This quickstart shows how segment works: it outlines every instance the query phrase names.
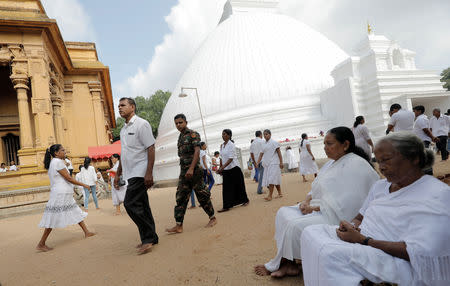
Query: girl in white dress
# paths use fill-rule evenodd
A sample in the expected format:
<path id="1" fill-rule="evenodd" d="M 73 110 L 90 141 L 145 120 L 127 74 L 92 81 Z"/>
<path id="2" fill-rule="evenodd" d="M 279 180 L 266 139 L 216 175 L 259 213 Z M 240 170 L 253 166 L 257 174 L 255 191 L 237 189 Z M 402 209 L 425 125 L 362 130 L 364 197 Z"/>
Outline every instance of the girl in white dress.
<path id="1" fill-rule="evenodd" d="M 263 187 L 269 187 L 269 194 L 264 200 L 268 201 L 272 200 L 273 189 L 275 185 L 279 195 L 275 198 L 282 198 L 281 187 L 281 171 L 283 168 L 283 162 L 280 149 L 280 144 L 272 139 L 271 138 L 271 131 L 267 129 L 263 131 L 264 138 L 266 141 L 260 154 L 257 164 L 258 167 L 261 162 L 264 169 L 264 174 L 262 184 Z"/>
<path id="2" fill-rule="evenodd" d="M 362 116 L 357 116 L 354 123 L 352 132 L 354 133 L 356 146 L 362 148 L 369 157 L 370 159 L 372 152 L 373 148 L 374 148 L 372 140 L 371 140 L 368 128 L 364 125 L 365 121 L 364 117 Z"/>
<path id="3" fill-rule="evenodd" d="M 315 161 L 315 158 L 312 153 L 311 148 L 310 142 L 308 141 L 308 137 L 306 133 L 301 134 L 302 139 L 299 146 L 300 158 L 300 172 L 303 178 L 303 182 L 307 182 L 305 175 L 312 174 L 316 177 L 319 169 Z"/>
<path id="4" fill-rule="evenodd" d="M 111 157 L 111 161 L 113 165 L 113 167 L 107 171 L 110 177 L 112 189 L 111 188 L 112 200 L 113 204 L 116 208 L 115 216 L 116 215 L 121 215 L 120 204 L 124 202 L 125 194 L 126 194 L 127 184 L 125 180 L 125 185 L 119 186 L 118 190 L 114 186 L 114 179 L 116 175 L 119 165 L 120 155 L 118 154 L 113 154 Z"/>
<path id="5" fill-rule="evenodd" d="M 46 241 L 53 228 L 63 228 L 68 225 L 79 224 L 83 231 L 86 238 L 96 234 L 89 231 L 83 220 L 88 214 L 81 210 L 76 203 L 73 197 L 73 184 L 81 186 L 85 188 L 90 188 L 89 186 L 77 181 L 71 177 L 64 161 L 65 155 L 65 150 L 61 144 L 55 144 L 45 151 L 44 165 L 48 172 L 50 183 L 50 197 L 41 220 L 39 226 L 45 228 L 44 232 L 36 248 L 38 250 L 46 252 L 53 249 L 46 245 Z"/>

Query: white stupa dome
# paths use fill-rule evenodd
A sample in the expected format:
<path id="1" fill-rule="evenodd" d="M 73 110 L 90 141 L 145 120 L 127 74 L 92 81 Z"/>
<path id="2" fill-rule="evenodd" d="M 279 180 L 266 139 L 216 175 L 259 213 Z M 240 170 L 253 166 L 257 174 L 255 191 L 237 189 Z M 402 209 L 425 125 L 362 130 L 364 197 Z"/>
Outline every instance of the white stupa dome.
<path id="1" fill-rule="evenodd" d="M 173 117 L 179 113 L 184 113 L 188 121 L 188 127 L 199 132 L 204 140 L 204 135 L 195 90 L 183 90 L 189 97 L 179 97 L 182 87 L 196 87 L 203 117 L 210 151 L 218 150 L 222 142 L 221 131 L 226 128 L 233 130 L 233 138 L 238 147 L 248 147 L 256 130 L 271 129 L 273 139 L 299 138 L 301 131 L 318 132 L 325 124 L 321 116 L 319 92 L 334 85 L 330 73 L 334 67 L 348 57 L 339 47 L 324 36 L 306 25 L 288 16 L 269 12 L 267 7 L 254 7 L 256 1 L 240 1 L 239 8 L 230 13 L 230 2 L 226 4 L 224 14 L 218 26 L 206 39 L 197 51 L 190 64 L 174 89 L 162 116 L 156 146 L 157 153 L 155 178 L 160 180 L 178 177 L 177 139 L 179 134 L 174 125 Z M 245 10 L 245 2 L 252 3 L 247 5 L 253 9 Z M 259 1 L 266 5 L 277 1 Z"/>

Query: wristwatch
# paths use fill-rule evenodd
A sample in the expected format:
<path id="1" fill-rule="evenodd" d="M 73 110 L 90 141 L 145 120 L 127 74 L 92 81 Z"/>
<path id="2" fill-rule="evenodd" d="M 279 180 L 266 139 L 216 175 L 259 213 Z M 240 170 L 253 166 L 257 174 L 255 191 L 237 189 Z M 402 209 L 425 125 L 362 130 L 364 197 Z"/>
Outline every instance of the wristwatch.
<path id="1" fill-rule="evenodd" d="M 373 239 L 372 238 L 368 236 L 366 237 L 365 238 L 362 243 L 362 245 L 368 245 L 369 240 Z"/>

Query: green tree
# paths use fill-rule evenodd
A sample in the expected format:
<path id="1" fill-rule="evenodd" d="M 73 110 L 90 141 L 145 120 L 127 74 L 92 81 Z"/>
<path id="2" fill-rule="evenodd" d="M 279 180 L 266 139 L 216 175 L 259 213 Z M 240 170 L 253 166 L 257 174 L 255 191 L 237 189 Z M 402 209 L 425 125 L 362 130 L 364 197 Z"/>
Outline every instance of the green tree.
<path id="1" fill-rule="evenodd" d="M 152 95 L 148 98 L 141 96 L 134 98 L 136 103 L 136 114 L 140 117 L 146 120 L 151 124 L 153 133 L 156 138 L 158 134 L 158 129 L 160 121 L 162 115 L 166 104 L 171 95 L 169 91 L 158 90 Z M 112 130 L 114 138 L 116 138 L 120 135 L 120 131 L 124 124 L 124 119 L 120 117 L 116 119 L 116 128 Z"/>
<path id="2" fill-rule="evenodd" d="M 448 89 L 449 91 L 450 89 L 450 67 L 442 71 L 441 75 L 442 77 L 440 81 L 445 83 L 443 87 Z"/>

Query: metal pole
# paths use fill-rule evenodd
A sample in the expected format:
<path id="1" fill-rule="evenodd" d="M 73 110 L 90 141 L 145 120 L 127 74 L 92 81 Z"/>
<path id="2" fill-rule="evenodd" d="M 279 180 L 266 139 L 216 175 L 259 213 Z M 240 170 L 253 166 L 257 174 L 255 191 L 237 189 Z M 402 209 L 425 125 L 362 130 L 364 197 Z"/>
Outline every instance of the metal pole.
<path id="1" fill-rule="evenodd" d="M 202 125 L 203 130 L 205 139 L 205 143 L 207 146 L 207 150 L 208 154 L 210 154 L 208 141 L 207 138 L 205 126 L 200 103 L 199 99 L 198 92 L 197 88 L 183 87 L 182 86 L 181 91 L 182 93 L 184 89 L 190 89 L 195 90 L 198 106 L 200 113 Z"/>

